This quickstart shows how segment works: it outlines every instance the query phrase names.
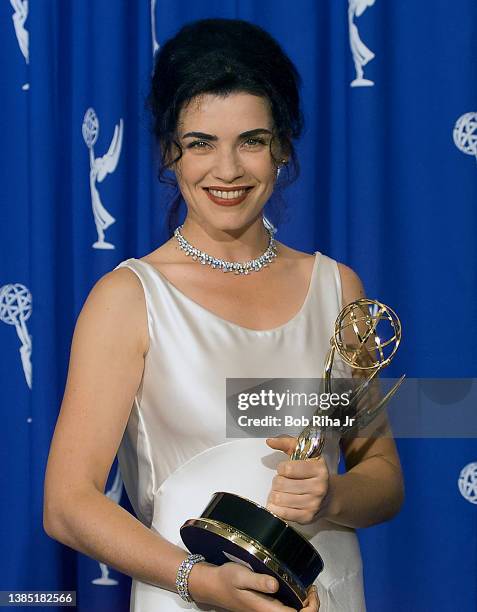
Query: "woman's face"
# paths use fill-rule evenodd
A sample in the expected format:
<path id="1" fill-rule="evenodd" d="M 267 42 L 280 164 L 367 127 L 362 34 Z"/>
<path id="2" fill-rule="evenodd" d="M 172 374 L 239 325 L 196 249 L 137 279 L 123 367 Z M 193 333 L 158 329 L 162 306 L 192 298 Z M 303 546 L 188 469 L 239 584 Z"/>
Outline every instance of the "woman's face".
<path id="1" fill-rule="evenodd" d="M 192 100 L 180 113 L 177 135 L 183 151 L 182 157 L 174 167 L 178 184 L 188 208 L 188 219 L 198 223 L 206 229 L 236 230 L 247 226 L 257 218 L 272 193 L 276 178 L 276 170 L 270 152 L 270 141 L 272 137 L 273 122 L 267 99 L 246 93 L 234 93 L 224 97 L 208 94 Z M 274 156 L 279 159 L 280 152 L 273 149 Z"/>

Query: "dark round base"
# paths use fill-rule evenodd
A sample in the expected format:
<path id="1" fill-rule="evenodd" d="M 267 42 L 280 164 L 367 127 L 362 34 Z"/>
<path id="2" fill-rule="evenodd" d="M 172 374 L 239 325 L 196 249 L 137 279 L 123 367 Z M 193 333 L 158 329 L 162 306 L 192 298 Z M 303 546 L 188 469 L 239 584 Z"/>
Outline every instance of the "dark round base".
<path id="1" fill-rule="evenodd" d="M 243 564 L 258 573 L 267 574 L 276 578 L 279 584 L 279 590 L 272 595 L 286 605 L 296 609 L 301 609 L 306 598 L 306 586 L 287 568 L 274 559 L 272 553 L 263 548 L 259 543 L 248 537 L 243 533 L 221 522 L 208 519 L 193 519 L 186 522 L 181 529 L 181 536 L 184 543 L 191 552 L 202 554 L 209 563 L 220 565 L 231 561 Z"/>

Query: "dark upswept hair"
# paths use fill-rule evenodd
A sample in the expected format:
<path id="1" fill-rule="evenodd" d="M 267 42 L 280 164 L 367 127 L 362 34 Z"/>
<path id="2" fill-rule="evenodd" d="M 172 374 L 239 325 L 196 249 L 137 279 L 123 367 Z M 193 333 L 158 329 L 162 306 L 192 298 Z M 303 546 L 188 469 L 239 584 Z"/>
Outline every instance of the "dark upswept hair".
<path id="1" fill-rule="evenodd" d="M 299 174 L 299 164 L 292 140 L 299 138 L 304 127 L 299 92 L 301 78 L 295 66 L 272 36 L 260 27 L 244 20 L 214 18 L 195 21 L 185 25 L 157 51 L 154 60 L 154 68 L 146 104 L 152 115 L 151 129 L 158 144 L 160 156 L 158 174 L 159 181 L 175 187 L 175 193 L 168 212 L 168 228 L 171 233 L 176 224 L 182 197 L 175 180 L 167 180 L 164 172 L 182 157 L 182 148 L 177 139 L 177 128 L 180 112 L 193 98 L 202 94 L 212 94 L 225 97 L 234 92 L 244 92 L 266 98 L 269 103 L 274 125 L 270 148 L 273 163 L 278 167 L 281 160 L 275 159 L 272 149 L 274 143 L 279 142 L 279 150 L 290 160 L 286 167 L 286 179 L 281 174 L 274 193 L 282 204 L 274 213 L 279 217 L 285 204 L 281 196 L 281 189 L 296 180 Z M 180 153 L 173 160 L 171 154 L 174 144 Z"/>

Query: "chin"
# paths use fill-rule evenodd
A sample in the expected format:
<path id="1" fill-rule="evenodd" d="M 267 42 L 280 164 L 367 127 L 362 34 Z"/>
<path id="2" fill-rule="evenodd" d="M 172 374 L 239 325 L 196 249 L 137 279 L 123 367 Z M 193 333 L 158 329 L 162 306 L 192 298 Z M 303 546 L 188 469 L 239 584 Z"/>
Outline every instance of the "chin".
<path id="1" fill-rule="evenodd" d="M 218 216 L 212 219 L 207 219 L 207 224 L 217 230 L 226 231 L 237 231 L 246 229 L 256 221 L 258 217 L 261 217 L 261 209 L 258 213 L 252 216 L 250 214 L 246 215 L 231 214 L 223 215 L 223 218 L 217 218 Z"/>

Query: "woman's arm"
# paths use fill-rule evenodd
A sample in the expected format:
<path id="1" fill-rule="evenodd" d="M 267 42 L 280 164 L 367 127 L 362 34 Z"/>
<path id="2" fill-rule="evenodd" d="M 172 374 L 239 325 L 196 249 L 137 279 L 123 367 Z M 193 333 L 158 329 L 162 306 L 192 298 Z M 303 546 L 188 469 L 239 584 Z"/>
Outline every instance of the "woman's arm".
<path id="1" fill-rule="evenodd" d="M 135 394 L 141 381 L 147 344 L 147 321 L 142 287 L 131 271 L 120 269 L 109 273 L 99 280 L 90 293 L 79 316 L 73 337 L 67 383 L 49 454 L 44 491 L 44 528 L 49 535 L 63 543 L 138 579 L 173 589 L 177 570 L 186 553 L 151 531 L 124 509 L 104 495 L 106 481 L 129 417 Z"/>
<path id="2" fill-rule="evenodd" d="M 344 453 L 347 472 L 341 475 L 329 474 L 324 458 L 308 460 L 283 461 L 278 466 L 267 502 L 267 508 L 286 520 L 307 524 L 321 517 L 335 523 L 355 528 L 367 527 L 392 518 L 400 509 L 404 496 L 403 479 L 398 454 L 385 417 L 382 413 L 377 419 L 379 423 L 380 437 L 341 439 L 341 446 Z M 359 278 L 351 269 L 339 264 L 344 305 L 365 296 L 363 287 Z M 284 437 L 266 440 L 269 446 L 292 455 L 297 439 Z"/>
<path id="3" fill-rule="evenodd" d="M 145 354 L 148 349 L 147 317 L 143 291 L 138 278 L 129 270 L 117 269 L 104 276 L 92 289 L 79 316 L 73 338 L 67 383 L 49 454 L 44 491 L 44 529 L 51 537 L 136 579 L 173 591 L 179 565 L 186 558 L 187 553 L 148 528 L 124 509 L 104 495 L 105 484 L 129 417 L 134 398 L 142 378 Z M 190 574 L 189 589 L 194 600 L 234 611 L 286 612 L 291 610 L 272 597 L 279 585 L 273 577 L 257 574 L 237 563 L 227 563 L 219 567 L 204 562 L 195 564 Z M 316 593 L 312 593 L 305 612 L 316 612 L 318 605 Z"/>
<path id="4" fill-rule="evenodd" d="M 328 493 L 325 500 L 323 513 L 328 520 L 348 526 L 358 528 L 370 526 L 390 519 L 400 510 L 404 497 L 404 487 L 400 463 L 396 447 L 385 418 L 379 418 L 379 427 L 383 436 L 366 438 L 342 438 L 341 445 L 344 455 L 347 472 L 341 475 L 330 475 Z M 354 271 L 342 264 L 338 264 L 341 280 L 343 305 L 365 296 L 362 283 Z"/>
<path id="5" fill-rule="evenodd" d="M 400 510 L 404 497 L 403 480 L 399 460 L 393 438 L 356 438 L 345 444 L 345 461 L 348 472 L 341 475 L 330 475 L 327 499 L 325 499 L 323 516 L 332 522 L 356 528 L 363 528 L 389 520 Z"/>

